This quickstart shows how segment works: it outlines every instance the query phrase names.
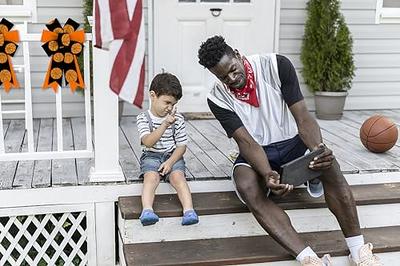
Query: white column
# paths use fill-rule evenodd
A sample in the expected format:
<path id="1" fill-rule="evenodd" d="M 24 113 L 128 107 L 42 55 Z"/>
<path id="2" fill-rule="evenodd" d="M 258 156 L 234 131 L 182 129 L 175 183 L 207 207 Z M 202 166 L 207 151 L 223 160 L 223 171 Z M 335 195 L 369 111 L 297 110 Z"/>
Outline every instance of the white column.
<path id="1" fill-rule="evenodd" d="M 95 164 L 90 171 L 89 178 L 91 182 L 116 182 L 125 180 L 122 170 L 119 164 L 119 146 L 118 103 L 118 96 L 112 92 L 109 86 L 109 80 L 111 68 L 109 58 L 109 52 L 104 50 L 93 47 L 93 86 L 94 114 L 94 144 Z"/>
<path id="2" fill-rule="evenodd" d="M 95 204 L 95 217 L 96 225 L 95 223 L 96 237 L 96 252 L 97 254 L 96 259 L 97 263 L 96 266 L 111 266 L 116 265 L 116 251 L 115 228 L 115 206 L 114 202 L 99 202 Z"/>

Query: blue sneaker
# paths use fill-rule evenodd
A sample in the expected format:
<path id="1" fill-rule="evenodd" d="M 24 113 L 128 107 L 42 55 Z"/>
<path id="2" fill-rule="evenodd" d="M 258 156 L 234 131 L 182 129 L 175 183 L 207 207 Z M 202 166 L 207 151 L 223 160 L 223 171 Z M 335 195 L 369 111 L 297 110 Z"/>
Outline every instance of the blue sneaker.
<path id="1" fill-rule="evenodd" d="M 196 224 L 200 221 L 199 220 L 197 213 L 193 210 L 187 210 L 183 215 L 182 221 L 182 225 L 189 225 Z"/>
<path id="2" fill-rule="evenodd" d="M 149 209 L 144 209 L 141 214 L 139 218 L 143 226 L 152 225 L 158 222 L 159 221 L 159 217 L 155 214 L 153 210 Z"/>

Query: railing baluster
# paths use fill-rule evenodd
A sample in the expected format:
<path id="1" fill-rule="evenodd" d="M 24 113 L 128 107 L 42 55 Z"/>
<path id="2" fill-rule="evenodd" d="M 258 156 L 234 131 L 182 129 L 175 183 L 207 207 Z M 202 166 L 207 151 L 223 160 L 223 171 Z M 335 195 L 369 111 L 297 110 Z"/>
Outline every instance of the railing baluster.
<path id="1" fill-rule="evenodd" d="M 4 137 L 3 120 L 2 111 L 2 107 L 1 92 L 0 95 L 0 135 L 1 133 L 0 140 L 0 154 L 4 154 L 5 152 L 4 141 Z"/>
<path id="2" fill-rule="evenodd" d="M 56 117 L 57 137 L 57 151 L 59 151 L 59 152 L 63 151 L 63 135 L 62 107 L 62 87 L 59 86 L 56 95 Z"/>
<path id="3" fill-rule="evenodd" d="M 28 136 L 28 152 L 33 153 L 34 151 L 33 125 L 32 102 L 32 91 L 31 93 L 32 88 L 31 84 L 30 67 L 29 44 L 28 42 L 23 42 L 24 69 L 25 93 L 24 91 L 25 97 L 25 123 Z M 23 33 L 26 34 L 27 32 L 27 22 L 24 22 Z"/>
<path id="4" fill-rule="evenodd" d="M 90 65 L 90 42 L 88 39 L 85 43 L 84 52 L 84 65 L 85 73 L 84 71 L 85 86 L 86 84 L 85 91 L 85 110 L 86 132 L 86 149 L 89 151 L 93 151 L 92 138 L 92 134 L 91 113 L 91 81 L 90 72 L 91 74 Z"/>

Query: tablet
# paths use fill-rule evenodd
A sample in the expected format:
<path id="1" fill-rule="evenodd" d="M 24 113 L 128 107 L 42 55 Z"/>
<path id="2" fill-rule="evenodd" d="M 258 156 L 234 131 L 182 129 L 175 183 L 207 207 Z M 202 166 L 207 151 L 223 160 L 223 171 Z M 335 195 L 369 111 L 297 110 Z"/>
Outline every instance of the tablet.
<path id="1" fill-rule="evenodd" d="M 281 184 L 288 184 L 296 186 L 303 184 L 307 181 L 318 177 L 321 175 L 321 171 L 313 170 L 309 168 L 309 164 L 313 159 L 316 156 L 320 154 L 324 151 L 324 148 L 320 148 L 312 152 L 306 154 L 296 159 L 281 166 Z"/>

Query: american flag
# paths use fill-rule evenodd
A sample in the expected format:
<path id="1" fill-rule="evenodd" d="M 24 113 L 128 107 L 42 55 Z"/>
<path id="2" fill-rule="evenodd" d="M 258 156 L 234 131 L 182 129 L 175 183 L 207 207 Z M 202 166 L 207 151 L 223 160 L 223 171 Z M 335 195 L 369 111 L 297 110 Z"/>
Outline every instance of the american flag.
<path id="1" fill-rule="evenodd" d="M 142 12 L 142 0 L 95 0 L 94 10 L 95 18 L 95 46 L 102 49 L 110 50 L 110 56 L 112 68 L 110 78 L 110 87 L 120 98 L 141 108 L 144 96 L 145 66 L 145 41 L 144 20 Z"/>

